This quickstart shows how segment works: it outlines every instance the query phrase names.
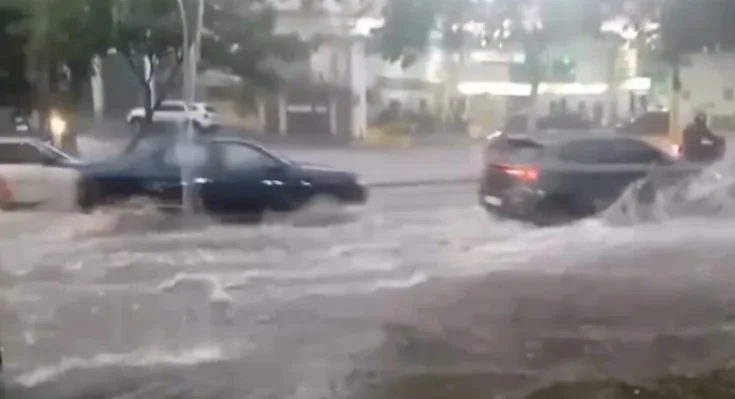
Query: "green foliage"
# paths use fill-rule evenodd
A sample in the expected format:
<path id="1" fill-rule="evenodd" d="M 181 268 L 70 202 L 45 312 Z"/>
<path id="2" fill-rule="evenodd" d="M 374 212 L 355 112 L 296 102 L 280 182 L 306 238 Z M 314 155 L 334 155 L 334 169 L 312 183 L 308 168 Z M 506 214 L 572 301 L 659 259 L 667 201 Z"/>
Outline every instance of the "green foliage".
<path id="1" fill-rule="evenodd" d="M 107 12 L 113 16 L 110 35 L 111 39 L 111 47 L 121 54 L 131 57 L 136 56 L 147 56 L 151 58 L 163 58 L 168 52 L 173 51 L 180 56 L 183 39 L 182 31 L 183 31 L 181 14 L 176 0 L 118 0 L 111 3 Z M 187 16 L 194 13 L 187 10 Z"/>
<path id="2" fill-rule="evenodd" d="M 390 0 L 383 11 L 386 25 L 374 32 L 378 50 L 387 60 L 404 62 L 408 66 L 422 54 L 430 44 L 429 36 L 433 31 L 443 37 L 442 45 L 448 50 L 459 50 L 477 44 L 477 39 L 455 28 L 470 22 L 484 23 L 486 33 L 484 39 L 490 45 L 521 45 L 527 50 L 541 50 L 554 43 L 561 43 L 581 36 L 611 39 L 615 34 L 606 35 L 599 30 L 603 22 L 616 17 L 624 17 L 638 34 L 641 42 L 655 45 L 660 53 L 667 57 L 709 49 L 730 50 L 735 48 L 735 24 L 731 24 L 731 16 L 735 14 L 735 0 L 709 0 L 705 1 L 675 0 L 503 0 L 477 2 L 466 0 Z M 660 22 L 660 29 L 649 32 L 643 31 L 646 21 Z M 528 23 L 531 15 L 535 15 L 538 25 Z M 537 5 L 535 12 L 529 12 L 533 3 Z"/>
<path id="3" fill-rule="evenodd" d="M 239 77 L 250 93 L 263 88 L 271 88 L 279 81 L 274 62 L 289 62 L 308 55 L 310 49 L 294 35 L 275 35 L 275 13 L 265 0 L 206 0 L 204 14 L 201 51 L 202 66 L 221 70 Z M 113 32 L 113 47 L 131 62 L 137 56 L 147 57 L 156 70 L 168 60 L 168 67 L 174 69 L 166 75 L 172 78 L 177 76 L 183 59 L 183 22 L 177 0 L 118 0 L 119 4 L 126 4 L 118 10 Z M 196 34 L 198 0 L 184 0 L 187 27 L 190 35 L 187 40 L 191 44 Z M 147 87 L 153 77 L 152 73 L 147 76 L 140 76 L 141 84 Z M 159 96 L 158 104 L 164 97 Z"/>
<path id="4" fill-rule="evenodd" d="M 657 36 L 658 40 L 653 42 L 658 48 L 659 54 L 667 61 L 672 62 L 678 60 L 682 55 L 704 51 L 715 51 L 719 50 L 728 51 L 735 49 L 735 27 L 732 23 L 731 16 L 735 14 L 735 2 L 728 0 L 709 0 L 701 2 L 694 2 L 683 0 L 669 0 L 660 15 L 661 26 Z"/>
<path id="5" fill-rule="evenodd" d="M 582 35 L 599 36 L 602 21 L 622 8 L 622 0 L 591 1 L 587 0 L 547 0 L 540 2 L 537 8 L 532 7 L 533 2 L 529 0 L 497 0 L 490 2 L 478 2 L 467 0 L 390 0 L 383 11 L 385 25 L 374 32 L 378 47 L 385 59 L 392 61 L 401 61 L 405 67 L 416 61 L 431 43 L 430 37 L 434 32 L 441 37 L 441 44 L 446 50 L 459 51 L 470 46 L 479 46 L 482 41 L 491 46 L 503 46 L 516 44 L 534 52 L 540 52 L 552 43 L 559 43 Z M 476 36 L 459 28 L 469 23 L 482 24 L 485 31 Z"/>
<path id="6" fill-rule="evenodd" d="M 404 67 L 410 66 L 423 54 L 430 44 L 430 36 L 433 31 L 439 30 L 439 24 L 450 25 L 454 22 L 448 18 L 453 15 L 448 12 L 450 3 L 455 3 L 455 10 L 465 10 L 470 3 L 465 0 L 389 0 L 383 10 L 384 26 L 373 31 L 376 47 L 385 59 L 394 62 L 401 62 Z"/>
<path id="7" fill-rule="evenodd" d="M 27 49 L 42 55 L 55 64 L 62 64 L 68 67 L 71 73 L 70 87 L 73 101 L 79 100 L 83 88 L 92 72 L 91 60 L 93 55 L 105 52 L 108 48 L 108 37 L 104 34 L 109 25 L 109 19 L 103 16 L 107 15 L 99 12 L 100 8 L 104 9 L 109 0 L 2 0 L 0 6 L 15 9 L 24 16 L 16 33 L 28 44 Z"/>
<path id="8" fill-rule="evenodd" d="M 309 55 L 311 49 L 295 35 L 284 35 L 274 34 L 276 19 L 275 11 L 262 0 L 218 0 L 209 2 L 204 15 L 205 34 L 202 39 L 202 61 L 206 66 L 216 68 L 241 78 L 244 84 L 253 87 L 271 89 L 279 80 L 276 66 L 280 63 L 288 63 Z"/>
<path id="9" fill-rule="evenodd" d="M 161 66 L 178 70 L 183 59 L 183 31 L 182 14 L 177 0 L 0 0 L 0 7 L 11 7 L 25 14 L 21 32 L 30 43 L 30 48 L 71 69 L 74 77 L 72 85 L 77 87 L 87 81 L 92 71 L 91 61 L 95 55 L 105 55 L 111 49 L 124 56 L 134 65 L 137 58 L 146 57 L 156 69 Z M 202 65 L 220 69 L 238 76 L 250 87 L 271 87 L 279 81 L 273 65 L 275 61 L 287 62 L 308 55 L 309 48 L 294 35 L 275 35 L 275 15 L 266 0 L 206 0 L 205 5 L 202 56 Z M 185 15 L 190 34 L 189 43 L 194 39 L 198 0 L 184 0 Z M 146 88 L 153 78 L 153 73 L 143 76 L 141 68 L 136 68 L 141 85 Z M 176 77 L 175 70 L 167 76 Z"/>

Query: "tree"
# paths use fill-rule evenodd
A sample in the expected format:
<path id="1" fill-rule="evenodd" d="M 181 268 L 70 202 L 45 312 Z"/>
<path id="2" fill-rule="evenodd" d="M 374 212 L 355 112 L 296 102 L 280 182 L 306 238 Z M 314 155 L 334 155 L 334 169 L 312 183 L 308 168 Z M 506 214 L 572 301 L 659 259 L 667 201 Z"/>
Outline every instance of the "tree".
<path id="1" fill-rule="evenodd" d="M 265 0 L 208 0 L 205 4 L 202 38 L 202 66 L 219 69 L 239 77 L 243 83 L 258 87 L 272 87 L 278 80 L 278 76 L 272 67 L 273 60 L 290 60 L 308 54 L 307 48 L 293 35 L 275 35 L 275 14 Z M 119 9 L 113 21 L 112 47 L 128 61 L 145 93 L 145 122 L 150 123 L 155 111 L 168 94 L 171 88 L 180 82 L 185 50 L 183 44 L 182 17 L 177 0 L 118 0 Z M 195 35 L 195 19 L 197 0 L 184 0 L 190 43 Z M 157 96 L 153 98 L 152 86 L 156 80 L 158 84 Z M 150 68 L 141 68 L 139 62 L 145 58 Z"/>
<path id="2" fill-rule="evenodd" d="M 34 73 L 35 98 L 39 100 L 34 106 L 45 116 L 52 107 L 53 81 L 61 70 L 68 71 L 68 89 L 55 98 L 57 106 L 64 105 L 67 117 L 72 119 L 79 101 L 93 71 L 92 61 L 95 56 L 105 56 L 112 50 L 123 56 L 131 66 L 145 94 L 146 121 L 150 122 L 155 111 L 171 89 L 180 83 L 183 54 L 182 14 L 177 0 L 0 0 L 0 7 L 11 8 L 25 16 L 20 25 L 20 33 L 28 43 L 27 49 Z M 295 35 L 275 35 L 275 15 L 267 0 L 207 0 L 203 34 L 202 65 L 223 70 L 238 76 L 248 88 L 272 88 L 279 80 L 272 63 L 277 60 L 288 62 L 308 54 L 309 50 Z M 190 36 L 194 37 L 196 0 L 184 0 L 184 15 L 191 29 Z M 144 59 L 152 68 L 140 68 Z M 152 88 L 154 82 L 157 87 L 155 99 Z"/>
<path id="3" fill-rule="evenodd" d="M 107 29 L 106 21 L 100 17 L 99 8 L 108 0 L 2 0 L 0 7 L 18 11 L 22 17 L 12 29 L 26 44 L 23 58 L 27 59 L 31 72 L 33 107 L 39 112 L 41 128 L 46 130 L 49 112 L 53 108 L 63 110 L 71 128 L 67 135 L 70 151 L 76 151 L 75 138 L 74 117 L 86 86 L 93 71 L 91 60 L 97 54 L 104 52 L 108 47 L 106 36 L 100 34 Z"/>
<path id="4" fill-rule="evenodd" d="M 204 16 L 205 33 L 202 42 L 202 67 L 218 69 L 240 78 L 243 94 L 250 97 L 261 90 L 272 90 L 282 81 L 278 72 L 281 66 L 306 57 L 310 54 L 313 43 L 303 42 L 296 34 L 276 34 L 276 13 L 266 0 L 219 0 L 206 9 Z"/>
<path id="5" fill-rule="evenodd" d="M 432 43 L 430 39 L 432 33 L 438 33 L 441 37 L 439 44 L 446 50 L 452 52 L 463 52 L 467 47 L 480 45 L 505 47 L 512 46 L 518 47 L 523 51 L 531 88 L 529 111 L 529 127 L 534 127 L 536 116 L 536 104 L 539 86 L 544 77 L 543 57 L 550 46 L 567 42 L 582 36 L 602 38 L 601 26 L 604 21 L 624 11 L 627 2 L 623 0 L 604 0 L 600 1 L 580 0 L 497 0 L 482 2 L 467 0 L 390 0 L 383 12 L 385 25 L 374 32 L 384 58 L 390 61 L 400 61 L 405 67 L 416 61 Z"/>
<path id="6" fill-rule="evenodd" d="M 148 123 L 152 121 L 154 111 L 165 97 L 165 92 L 177 78 L 184 58 L 182 17 L 176 0 L 113 0 L 105 14 L 110 16 L 111 23 L 108 32 L 110 39 L 110 49 L 123 57 L 130 66 L 143 92 L 145 115 L 144 122 Z M 154 100 L 154 79 L 158 76 L 163 81 L 160 86 L 164 91 Z M 192 17 L 193 13 L 187 13 L 186 17 L 193 22 L 189 25 L 194 26 Z M 143 64 L 147 62 L 148 68 Z"/>

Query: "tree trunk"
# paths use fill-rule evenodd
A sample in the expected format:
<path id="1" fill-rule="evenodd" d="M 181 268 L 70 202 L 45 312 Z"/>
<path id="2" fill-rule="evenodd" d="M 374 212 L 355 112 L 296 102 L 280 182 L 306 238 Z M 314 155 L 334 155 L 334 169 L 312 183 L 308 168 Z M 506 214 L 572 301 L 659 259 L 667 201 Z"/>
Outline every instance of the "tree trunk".
<path id="1" fill-rule="evenodd" d="M 144 124 L 148 126 L 153 123 L 153 115 L 155 110 L 152 91 L 150 85 L 144 85 L 143 88 L 145 95 L 144 102 L 145 116 L 144 120 Z"/>
<path id="2" fill-rule="evenodd" d="M 62 149 L 66 152 L 75 155 L 79 155 L 78 141 L 79 125 L 78 126 L 79 108 L 84 94 L 85 82 L 85 75 L 77 76 L 72 75 L 70 85 L 69 92 L 64 101 L 62 111 L 62 115 L 66 123 L 67 130 L 63 136 L 60 144 Z"/>
<path id="3" fill-rule="evenodd" d="M 152 96 L 152 91 L 150 85 L 144 85 L 143 88 L 145 94 L 144 103 L 144 108 L 145 112 L 144 119 L 141 124 L 138 125 L 133 137 L 126 147 L 125 153 L 128 153 L 134 150 L 138 144 L 149 132 L 153 123 L 153 116 L 159 102 L 154 102 Z"/>
<path id="4" fill-rule="evenodd" d="M 680 61 L 679 57 L 676 57 L 671 64 L 672 73 L 669 103 L 669 136 L 672 142 L 678 144 L 682 143 L 681 129 L 679 125 L 679 115 L 681 86 L 680 67 Z"/>
<path id="5" fill-rule="evenodd" d="M 34 51 L 33 80 L 33 108 L 37 111 L 38 119 L 38 132 L 42 137 L 46 138 L 50 137 L 49 124 L 49 119 L 51 107 L 50 67 L 50 62 L 46 53 L 41 51 Z"/>
<path id="6" fill-rule="evenodd" d="M 529 82 L 531 87 L 527 109 L 527 125 L 526 130 L 531 131 L 536 130 L 537 126 L 538 112 L 538 106 L 539 88 L 543 78 L 541 58 L 543 54 L 543 48 L 534 34 L 530 36 L 525 43 L 525 51 L 526 61 L 529 71 Z"/>
<path id="7" fill-rule="evenodd" d="M 66 123 L 67 129 L 65 133 L 61 137 L 60 148 L 67 153 L 74 155 L 79 155 L 78 140 L 77 142 L 78 134 L 78 114 L 77 116 L 78 109 L 74 106 L 69 106 L 63 114 L 63 117 Z"/>

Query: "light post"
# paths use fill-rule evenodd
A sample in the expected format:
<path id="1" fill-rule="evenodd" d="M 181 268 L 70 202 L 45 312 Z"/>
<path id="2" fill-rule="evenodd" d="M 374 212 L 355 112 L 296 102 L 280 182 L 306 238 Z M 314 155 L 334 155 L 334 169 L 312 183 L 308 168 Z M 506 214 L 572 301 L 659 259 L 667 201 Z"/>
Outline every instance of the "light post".
<path id="1" fill-rule="evenodd" d="M 182 204 L 185 215 L 190 216 L 196 212 L 196 199 L 197 195 L 195 183 L 197 166 L 201 164 L 201 152 L 196 143 L 196 133 L 193 123 L 189 117 L 189 108 L 195 99 L 197 68 L 201 43 L 201 34 L 203 22 L 204 0 L 198 0 L 197 23 L 194 41 L 190 41 L 190 33 L 184 0 L 177 0 L 182 23 L 182 54 L 184 97 L 187 108 L 187 117 L 185 121 L 185 134 L 179 138 L 179 147 L 178 156 L 182 169 Z"/>

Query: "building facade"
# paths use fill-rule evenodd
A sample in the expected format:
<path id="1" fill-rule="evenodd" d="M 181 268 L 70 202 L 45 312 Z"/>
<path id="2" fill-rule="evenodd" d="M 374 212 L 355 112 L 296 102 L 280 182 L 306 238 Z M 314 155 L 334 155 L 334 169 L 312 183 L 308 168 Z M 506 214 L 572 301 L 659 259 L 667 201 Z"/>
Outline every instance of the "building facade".
<path id="1" fill-rule="evenodd" d="M 398 80 L 423 82 L 425 89 L 403 89 L 397 85 L 387 90 L 383 90 L 384 101 L 398 100 L 410 107 L 428 102 L 431 109 L 446 107 L 448 98 L 463 101 L 465 116 L 469 119 L 483 119 L 482 124 L 496 128 L 510 113 L 523 112 L 531 92 L 530 79 L 523 52 L 515 48 L 491 49 L 478 46 L 473 49 L 468 49 L 459 54 L 447 54 L 437 47 L 431 49 L 416 63 L 405 70 L 398 65 L 390 65 L 375 57 L 370 61 L 371 75 Z M 627 118 L 630 113 L 639 111 L 631 108 L 631 98 L 647 97 L 651 84 L 649 77 L 640 76 L 636 52 L 619 46 L 612 46 L 600 41 L 581 39 L 563 46 L 553 46 L 546 52 L 542 68 L 544 77 L 539 87 L 538 112 L 542 114 L 548 111 L 551 103 L 563 100 L 572 112 L 581 108 L 591 113 L 593 107 L 601 102 L 605 110 L 605 119 L 610 121 Z"/>

